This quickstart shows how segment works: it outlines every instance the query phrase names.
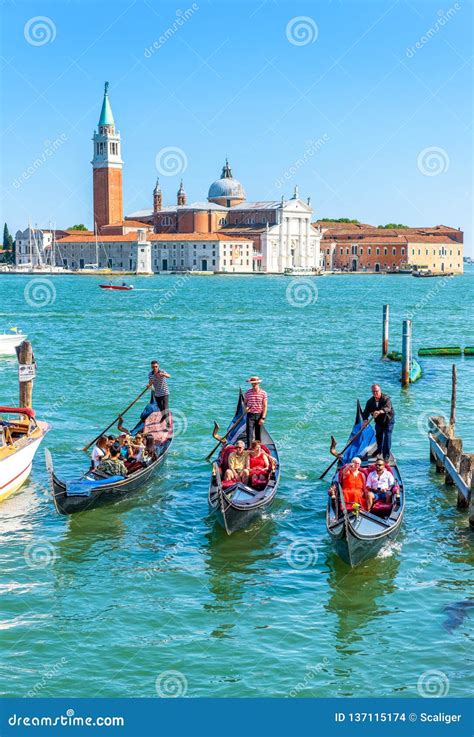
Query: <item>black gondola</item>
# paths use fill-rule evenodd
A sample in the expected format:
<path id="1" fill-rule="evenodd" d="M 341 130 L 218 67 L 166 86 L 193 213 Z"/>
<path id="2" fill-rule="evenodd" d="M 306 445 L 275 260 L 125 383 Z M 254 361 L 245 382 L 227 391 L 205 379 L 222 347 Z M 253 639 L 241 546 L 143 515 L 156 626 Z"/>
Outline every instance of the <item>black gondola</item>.
<path id="1" fill-rule="evenodd" d="M 79 479 L 70 482 L 61 480 L 55 475 L 52 456 L 49 450 L 45 450 L 46 463 L 55 506 L 59 514 L 67 515 L 101 506 L 115 502 L 131 495 L 139 489 L 148 481 L 163 462 L 170 448 L 173 438 L 173 415 L 169 411 L 169 427 L 164 437 L 155 442 L 156 458 L 124 478 L 116 477 L 105 477 L 97 471 L 90 470 Z M 142 418 L 130 433 L 134 435 L 143 428 L 144 423 Z"/>
<path id="2" fill-rule="evenodd" d="M 375 462 L 374 454 L 376 450 L 375 433 L 371 425 L 361 432 L 356 442 L 348 447 L 342 461 L 338 462 L 337 469 L 332 481 L 332 486 L 336 490 L 335 497 L 328 496 L 326 519 L 326 526 L 336 551 L 343 560 L 353 567 L 375 556 L 387 541 L 396 537 L 400 529 L 404 513 L 405 497 L 403 482 L 395 458 L 391 456 L 388 466 L 394 477 L 397 485 L 397 490 L 390 506 L 376 502 L 370 512 L 360 508 L 349 511 L 346 506 L 339 479 L 339 473 L 342 467 L 357 455 L 362 460 L 361 471 L 368 470 Z M 350 437 L 354 436 L 361 429 L 362 417 L 360 404 L 358 403 L 355 423 Z"/>
<path id="3" fill-rule="evenodd" d="M 213 464 L 213 469 L 209 489 L 208 499 L 210 510 L 229 535 L 238 530 L 245 528 L 264 513 L 271 505 L 275 497 L 279 483 L 280 471 L 278 453 L 274 442 L 264 426 L 261 430 L 261 440 L 263 448 L 267 451 L 273 460 L 273 467 L 269 474 L 265 487 L 261 489 L 254 488 L 241 482 L 227 482 L 222 479 L 225 472 L 225 463 L 229 453 L 237 441 L 246 439 L 246 424 L 244 400 L 241 390 L 235 414 L 229 428 L 235 426 L 228 436 L 226 444 L 221 449 Z"/>

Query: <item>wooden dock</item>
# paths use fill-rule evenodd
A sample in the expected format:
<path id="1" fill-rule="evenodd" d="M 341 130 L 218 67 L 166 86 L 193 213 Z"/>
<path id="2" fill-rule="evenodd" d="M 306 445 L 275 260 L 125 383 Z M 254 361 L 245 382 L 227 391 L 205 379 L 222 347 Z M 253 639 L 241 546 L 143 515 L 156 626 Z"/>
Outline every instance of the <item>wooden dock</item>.
<path id="1" fill-rule="evenodd" d="M 464 453 L 462 439 L 455 436 L 457 377 L 456 365 L 453 365 L 452 376 L 451 412 L 449 422 L 442 416 L 431 416 L 428 421 L 429 429 L 428 433 L 430 448 L 430 461 L 435 463 L 438 473 L 444 473 L 445 485 L 454 485 L 457 489 L 457 506 L 462 509 L 469 509 L 469 522 L 472 529 L 474 529 L 474 494 L 472 493 L 474 485 L 474 453 Z"/>

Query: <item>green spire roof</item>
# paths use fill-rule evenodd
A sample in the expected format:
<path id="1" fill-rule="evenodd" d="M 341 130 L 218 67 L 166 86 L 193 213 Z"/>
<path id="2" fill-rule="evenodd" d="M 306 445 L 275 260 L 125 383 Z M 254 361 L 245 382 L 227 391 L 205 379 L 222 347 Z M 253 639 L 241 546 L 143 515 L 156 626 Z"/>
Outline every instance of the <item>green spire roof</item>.
<path id="1" fill-rule="evenodd" d="M 108 93 L 108 89 L 109 83 L 105 81 L 104 92 L 104 97 L 99 122 L 99 126 L 113 126 L 115 125 L 112 111 L 109 100 Z"/>

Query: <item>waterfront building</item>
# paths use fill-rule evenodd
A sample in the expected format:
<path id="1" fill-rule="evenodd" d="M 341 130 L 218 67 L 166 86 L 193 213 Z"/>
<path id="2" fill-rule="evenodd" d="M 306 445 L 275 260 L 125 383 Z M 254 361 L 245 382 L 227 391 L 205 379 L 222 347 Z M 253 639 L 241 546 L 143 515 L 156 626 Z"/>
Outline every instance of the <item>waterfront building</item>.
<path id="1" fill-rule="evenodd" d="M 186 271 L 236 273 L 252 273 L 253 243 L 251 239 L 218 233 L 209 233 L 155 234 L 147 231 L 143 228 L 123 235 L 83 235 L 79 232 L 60 239 L 57 244 L 57 264 L 69 269 L 82 269 L 88 264 L 101 269 L 111 269 L 115 271 L 130 271 L 140 273 L 178 272 Z"/>
<path id="2" fill-rule="evenodd" d="M 413 268 L 430 270 L 436 273 L 463 273 L 463 234 L 461 230 L 445 226 L 384 229 L 365 224 L 345 223 L 333 223 L 329 221 L 319 221 L 312 225 L 319 225 L 323 234 L 321 248 L 323 268 L 327 270 L 390 272 Z"/>

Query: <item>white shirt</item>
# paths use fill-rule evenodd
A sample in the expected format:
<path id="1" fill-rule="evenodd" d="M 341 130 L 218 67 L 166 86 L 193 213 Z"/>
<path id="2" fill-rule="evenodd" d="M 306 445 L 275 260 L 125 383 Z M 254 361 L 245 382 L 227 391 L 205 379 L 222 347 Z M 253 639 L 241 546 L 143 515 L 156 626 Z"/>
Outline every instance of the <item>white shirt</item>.
<path id="1" fill-rule="evenodd" d="M 385 492 L 392 488 L 395 483 L 395 479 L 392 473 L 385 468 L 380 476 L 378 476 L 376 470 L 374 470 L 368 475 L 366 485 L 368 489 L 376 490 Z"/>
<path id="2" fill-rule="evenodd" d="M 99 464 L 105 455 L 105 451 L 100 448 L 97 446 L 95 446 L 92 452 L 91 459 L 93 468 L 96 468 Z"/>

